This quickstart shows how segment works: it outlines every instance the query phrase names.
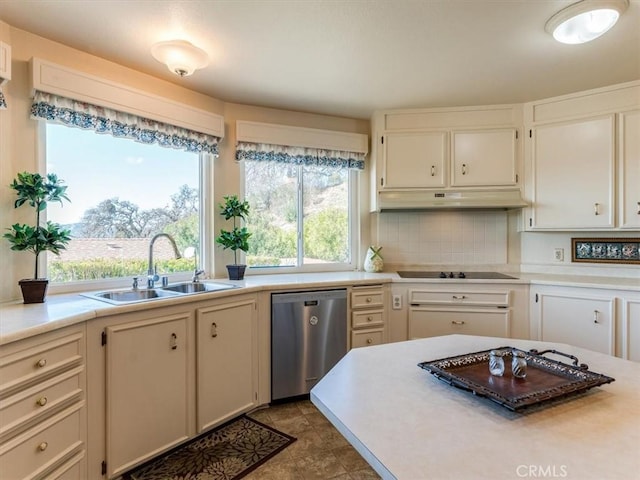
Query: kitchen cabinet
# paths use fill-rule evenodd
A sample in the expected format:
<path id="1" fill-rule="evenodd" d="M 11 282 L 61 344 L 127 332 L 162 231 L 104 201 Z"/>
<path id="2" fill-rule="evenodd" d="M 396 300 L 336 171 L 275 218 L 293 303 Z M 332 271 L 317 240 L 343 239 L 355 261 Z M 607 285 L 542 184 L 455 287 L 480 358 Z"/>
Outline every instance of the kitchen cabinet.
<path id="1" fill-rule="evenodd" d="M 196 310 L 197 386 L 197 431 L 201 432 L 232 418 L 257 406 L 258 351 L 257 326 L 257 301 L 255 296 L 236 297 L 232 301 L 218 302 Z"/>
<path id="2" fill-rule="evenodd" d="M 188 311 L 167 315 L 160 315 L 155 310 L 152 316 L 105 327 L 106 375 L 106 394 L 107 474 L 109 478 L 122 473 L 145 460 L 165 451 L 189 438 L 189 360 L 190 350 L 188 336 L 192 314 Z"/>
<path id="3" fill-rule="evenodd" d="M 381 181 L 383 189 L 422 188 L 440 188 L 445 186 L 447 161 L 448 157 L 448 132 L 429 131 L 427 132 L 401 132 L 391 133 L 385 136 L 384 147 L 384 171 Z"/>
<path id="4" fill-rule="evenodd" d="M 0 85 L 9 80 L 11 80 L 11 46 L 3 42 L 0 42 Z"/>
<path id="5" fill-rule="evenodd" d="M 387 288 L 382 285 L 359 286 L 354 286 L 351 291 L 351 348 L 356 348 L 381 344 L 386 342 L 386 304 Z"/>
<path id="6" fill-rule="evenodd" d="M 538 229 L 595 229 L 612 228 L 614 224 L 615 136 L 614 130 L 615 122 L 614 114 L 600 117 L 583 119 L 546 125 L 534 128 L 532 132 L 533 144 L 533 194 L 531 226 Z"/>
<path id="7" fill-rule="evenodd" d="M 467 107 L 378 111 L 372 118 L 373 141 L 371 156 L 371 208 L 375 211 L 378 207 L 378 195 L 407 191 L 446 191 L 455 189 L 506 190 L 519 190 L 519 173 L 522 161 L 521 147 L 518 143 L 518 130 L 522 124 L 522 108 L 518 105 L 499 105 L 487 107 Z"/>
<path id="8" fill-rule="evenodd" d="M 613 292 L 605 290 L 550 286 L 538 286 L 531 289 L 532 301 L 532 332 L 535 332 L 536 340 L 565 343 L 614 356 L 615 350 L 616 298 Z"/>
<path id="9" fill-rule="evenodd" d="M 501 186 L 515 186 L 517 182 L 516 172 L 517 166 L 516 146 L 517 132 L 513 127 L 506 129 L 497 129 L 462 131 L 453 131 L 451 143 L 451 186 L 460 187 Z"/>
<path id="10" fill-rule="evenodd" d="M 619 114 L 619 186 L 620 224 L 621 229 L 640 229 L 640 110 L 635 110 Z"/>
<path id="11" fill-rule="evenodd" d="M 524 217 L 524 229 L 535 231 L 624 230 L 640 230 L 640 136 L 640 81 L 637 81 L 533 102 L 524 105 L 525 132 L 525 197 L 531 204 Z"/>
<path id="12" fill-rule="evenodd" d="M 625 359 L 640 362 L 640 292 L 624 292 L 621 297 L 620 301 L 621 305 L 620 314 L 621 318 L 620 322 L 621 330 L 620 341 L 621 345 L 620 352 L 620 356 Z"/>
<path id="13" fill-rule="evenodd" d="M 75 326 L 26 339 L 3 347 L 0 362 L 0 468 L 1 478 L 63 478 L 79 480 L 86 478 L 86 414 L 85 330 L 83 326 Z"/>

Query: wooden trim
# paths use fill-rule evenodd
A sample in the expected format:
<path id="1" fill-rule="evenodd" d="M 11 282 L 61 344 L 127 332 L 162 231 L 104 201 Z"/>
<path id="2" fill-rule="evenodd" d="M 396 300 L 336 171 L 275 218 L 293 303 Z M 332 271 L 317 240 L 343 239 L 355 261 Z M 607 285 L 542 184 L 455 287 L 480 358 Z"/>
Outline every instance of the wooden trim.
<path id="1" fill-rule="evenodd" d="M 219 115 L 120 84 L 34 57 L 30 60 L 32 89 L 37 90 L 112 109 L 222 138 L 224 134 L 224 118 Z"/>

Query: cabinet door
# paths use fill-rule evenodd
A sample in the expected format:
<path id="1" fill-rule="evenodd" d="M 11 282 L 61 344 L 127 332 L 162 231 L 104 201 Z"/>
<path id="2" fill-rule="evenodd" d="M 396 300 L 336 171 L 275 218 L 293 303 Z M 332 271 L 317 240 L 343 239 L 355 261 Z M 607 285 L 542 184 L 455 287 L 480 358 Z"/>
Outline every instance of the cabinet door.
<path id="1" fill-rule="evenodd" d="M 640 110 L 620 114 L 620 134 L 619 138 L 620 166 L 619 192 L 620 212 L 620 227 L 627 229 L 640 229 Z"/>
<path id="2" fill-rule="evenodd" d="M 451 141 L 452 161 L 451 186 L 501 186 L 516 185 L 516 129 L 497 129 L 495 130 L 463 131 L 453 131 Z"/>
<path id="3" fill-rule="evenodd" d="M 106 328 L 107 339 L 106 350 L 106 378 L 107 465 L 109 478 L 187 439 L 189 435 L 188 414 L 188 384 L 187 339 L 188 323 L 191 317 L 190 313 L 185 313 L 128 323 Z"/>
<path id="4" fill-rule="evenodd" d="M 589 297 L 568 296 L 558 292 L 558 294 L 538 294 L 538 300 L 540 304 L 540 340 L 544 341 L 565 343 L 603 353 L 614 355 L 614 298 L 597 299 Z"/>
<path id="5" fill-rule="evenodd" d="M 534 131 L 533 158 L 533 214 L 531 226 L 539 228 L 566 229 L 609 228 L 614 226 L 613 201 L 614 159 L 614 116 L 609 116 L 539 127 Z"/>
<path id="6" fill-rule="evenodd" d="M 640 298 L 638 299 L 623 299 L 622 304 L 622 357 L 629 360 L 640 362 Z"/>
<path id="7" fill-rule="evenodd" d="M 463 309 L 458 310 L 433 307 L 414 307 L 409 309 L 409 340 L 413 339 L 453 334 L 460 334 L 503 337 L 509 337 L 510 331 L 510 309 L 479 309 L 475 310 Z"/>
<path id="8" fill-rule="evenodd" d="M 384 136 L 384 158 L 383 189 L 445 187 L 445 161 L 447 153 L 447 132 L 430 132 L 394 133 Z"/>
<path id="9" fill-rule="evenodd" d="M 256 299 L 250 299 L 198 309 L 196 314 L 197 318 L 197 424 L 198 432 L 203 431 L 250 409 L 257 404 L 257 314 Z"/>

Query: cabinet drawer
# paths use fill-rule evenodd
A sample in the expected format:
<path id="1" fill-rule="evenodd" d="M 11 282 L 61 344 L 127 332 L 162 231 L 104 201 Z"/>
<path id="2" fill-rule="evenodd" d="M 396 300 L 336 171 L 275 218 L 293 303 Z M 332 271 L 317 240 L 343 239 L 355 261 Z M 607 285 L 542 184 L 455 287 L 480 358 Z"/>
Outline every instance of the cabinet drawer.
<path id="1" fill-rule="evenodd" d="M 377 329 L 375 330 L 367 330 L 353 331 L 351 334 L 351 347 L 355 348 L 376 345 L 380 345 L 384 343 L 383 334 L 383 329 Z"/>
<path id="2" fill-rule="evenodd" d="M 471 305 L 482 306 L 486 305 L 495 306 L 509 306 L 509 291 L 499 292 L 465 291 L 453 290 L 447 291 L 436 291 L 414 290 L 409 293 L 409 304 L 440 304 Z"/>
<path id="3" fill-rule="evenodd" d="M 509 337 L 510 331 L 510 311 L 497 309 L 491 310 L 463 311 L 433 310 L 426 309 L 424 310 L 410 309 L 409 316 L 409 339 L 421 338 L 452 334 L 461 334 L 500 337 Z"/>
<path id="4" fill-rule="evenodd" d="M 79 404 L 47 420 L 37 427 L 14 439 L 0 446 L 0 468 L 3 478 L 12 479 L 29 479 L 38 478 L 60 465 L 83 448 L 83 443 L 81 439 L 81 415 L 83 404 Z"/>
<path id="5" fill-rule="evenodd" d="M 72 368 L 82 362 L 82 333 L 77 333 L 15 352 L 0 359 L 0 397 L 12 394 L 18 389 L 40 381 L 50 376 Z"/>
<path id="6" fill-rule="evenodd" d="M 358 311 L 352 311 L 352 328 L 360 328 L 374 326 L 379 326 L 383 325 L 384 321 L 384 310 L 362 310 Z"/>
<path id="7" fill-rule="evenodd" d="M 63 408 L 72 402 L 80 400 L 82 396 L 82 386 L 80 377 L 83 367 L 77 367 L 74 369 L 52 378 L 0 401 L 0 417 L 2 421 L 0 428 L 0 441 L 21 429 L 26 429 L 45 416 Z"/>
<path id="8" fill-rule="evenodd" d="M 351 296 L 351 305 L 352 309 L 363 308 L 369 308 L 373 307 L 375 308 L 384 306 L 384 298 L 382 289 L 377 288 L 375 289 L 361 290 L 355 291 L 357 290 L 352 291 Z"/>

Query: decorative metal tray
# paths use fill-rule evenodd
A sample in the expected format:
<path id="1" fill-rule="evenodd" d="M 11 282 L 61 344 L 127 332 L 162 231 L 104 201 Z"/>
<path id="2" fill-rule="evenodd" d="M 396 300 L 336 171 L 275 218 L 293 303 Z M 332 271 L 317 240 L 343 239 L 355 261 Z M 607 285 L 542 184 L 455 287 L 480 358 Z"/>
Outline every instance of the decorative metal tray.
<path id="1" fill-rule="evenodd" d="M 451 385 L 488 398 L 513 411 L 539 404 L 547 401 L 574 395 L 600 385 L 612 382 L 616 379 L 604 375 L 589 371 L 587 364 L 580 364 L 577 357 L 554 350 L 547 350 L 540 352 L 534 349 L 527 352 L 511 347 L 500 347 L 498 348 L 472 353 L 426 362 L 419 363 L 418 366 L 428 371 L 437 378 Z M 504 357 L 506 368 L 503 376 L 495 376 L 488 373 L 489 354 L 491 350 L 504 350 L 506 353 Z M 525 378 L 517 378 L 512 375 L 510 366 L 512 357 L 511 351 L 524 352 L 527 363 L 527 374 Z M 573 359 L 573 366 L 544 357 L 547 352 Z"/>

